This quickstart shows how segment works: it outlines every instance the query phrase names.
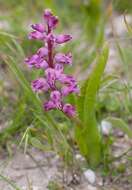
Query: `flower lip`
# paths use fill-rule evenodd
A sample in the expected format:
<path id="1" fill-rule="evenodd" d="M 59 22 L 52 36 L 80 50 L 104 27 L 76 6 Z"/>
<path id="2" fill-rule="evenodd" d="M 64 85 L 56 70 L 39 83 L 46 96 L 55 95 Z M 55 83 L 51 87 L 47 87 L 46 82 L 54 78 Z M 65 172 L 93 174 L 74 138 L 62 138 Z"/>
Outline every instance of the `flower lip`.
<path id="1" fill-rule="evenodd" d="M 34 66 L 38 69 L 43 68 L 41 69 L 45 69 L 48 68 L 48 64 L 46 60 L 40 59 Z"/>
<path id="2" fill-rule="evenodd" d="M 49 87 L 49 86 L 47 82 L 44 78 L 41 78 L 37 79 L 33 81 L 32 82 L 32 89 L 35 93 L 36 92 L 48 91 Z"/>
<path id="3" fill-rule="evenodd" d="M 25 59 L 25 63 L 30 67 L 34 66 L 34 65 L 36 62 L 38 58 L 38 56 L 39 55 L 36 54 L 32 55 L 32 56 Z"/>
<path id="4" fill-rule="evenodd" d="M 55 42 L 59 44 L 60 44 L 70 41 L 72 39 L 71 35 L 63 34 L 65 35 L 61 34 L 57 36 L 56 35 L 56 39 Z"/>
<path id="5" fill-rule="evenodd" d="M 63 112 L 69 116 L 69 117 L 73 117 L 76 113 L 75 111 L 75 107 L 68 103 L 66 104 L 64 104 L 63 108 Z"/>
<path id="6" fill-rule="evenodd" d="M 51 9 L 45 9 L 44 14 L 44 18 L 47 19 L 53 15 Z"/>
<path id="7" fill-rule="evenodd" d="M 54 103 L 56 107 L 56 108 L 61 109 L 62 107 L 61 98 L 62 98 L 61 94 L 59 90 L 55 90 L 51 92 L 50 97 L 52 102 L 54 102 Z"/>
<path id="8" fill-rule="evenodd" d="M 34 31 L 30 33 L 28 37 L 30 40 L 33 39 L 39 40 L 43 40 L 45 36 L 45 35 L 37 31 Z"/>
<path id="9" fill-rule="evenodd" d="M 58 79 L 57 75 L 58 76 L 59 73 L 59 78 L 61 73 L 63 74 L 64 68 L 62 64 L 55 64 L 55 67 L 54 67 L 56 71 L 56 76 Z"/>
<path id="10" fill-rule="evenodd" d="M 37 53 L 40 57 L 44 57 L 48 55 L 48 49 L 46 47 L 42 47 L 38 49 Z"/>
<path id="11" fill-rule="evenodd" d="M 42 24 L 32 24 L 31 27 L 35 30 L 41 33 L 45 32 L 46 31 L 44 25 Z"/>
<path id="12" fill-rule="evenodd" d="M 77 83 L 74 77 L 70 75 L 69 75 L 64 74 L 60 75 L 59 81 L 64 84 L 69 85 L 71 86 L 72 84 L 72 86 L 76 84 Z"/>
<path id="13" fill-rule="evenodd" d="M 45 71 L 45 75 L 48 82 L 51 88 L 51 89 L 55 89 L 55 88 L 56 74 L 55 69 L 51 68 L 47 68 Z"/>
<path id="14" fill-rule="evenodd" d="M 54 16 L 50 9 L 46 9 L 44 12 L 44 18 L 47 23 L 48 27 L 49 32 L 50 31 L 55 28 L 58 23 L 58 21 L 59 21 L 57 16 Z"/>
<path id="15" fill-rule="evenodd" d="M 54 58 L 57 63 L 69 64 L 70 66 L 72 63 L 72 54 L 70 53 L 65 54 L 63 53 L 57 53 Z"/>
<path id="16" fill-rule="evenodd" d="M 56 108 L 55 104 L 50 100 L 44 103 L 44 107 L 45 111 L 48 111 L 52 109 Z"/>
<path id="17" fill-rule="evenodd" d="M 53 102 L 60 101 L 61 99 L 61 93 L 57 90 L 55 90 L 51 92 L 50 97 Z"/>
<path id="18" fill-rule="evenodd" d="M 74 85 L 70 86 L 64 86 L 61 91 L 62 95 L 65 96 L 66 96 L 72 93 L 78 94 L 79 92 L 79 87 L 78 89 L 77 85 Z"/>
<path id="19" fill-rule="evenodd" d="M 41 69 L 45 68 L 44 69 L 48 68 L 48 64 L 46 60 L 45 60 L 37 54 L 35 54 L 30 57 L 25 59 L 25 62 L 29 67 L 30 68 L 34 67 L 38 69 L 43 68 Z"/>

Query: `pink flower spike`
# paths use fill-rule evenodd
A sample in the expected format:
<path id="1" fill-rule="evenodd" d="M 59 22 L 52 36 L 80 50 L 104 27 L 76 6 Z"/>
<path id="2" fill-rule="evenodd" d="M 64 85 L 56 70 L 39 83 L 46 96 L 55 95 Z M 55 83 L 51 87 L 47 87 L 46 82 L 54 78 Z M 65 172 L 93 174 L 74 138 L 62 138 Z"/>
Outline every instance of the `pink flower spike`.
<path id="1" fill-rule="evenodd" d="M 45 32 L 46 31 L 44 25 L 42 24 L 32 24 L 31 27 L 35 30 L 41 33 Z"/>
<path id="2" fill-rule="evenodd" d="M 67 103 L 67 105 L 66 103 L 63 107 L 63 112 L 69 116 L 70 117 L 72 117 L 76 114 L 74 106 L 72 106 L 72 105 Z"/>
<path id="3" fill-rule="evenodd" d="M 44 78 L 40 78 L 31 82 L 33 83 L 31 84 L 32 88 L 33 91 L 36 92 L 48 91 L 49 87 L 48 83 L 47 82 Z"/>
<path id="4" fill-rule="evenodd" d="M 64 73 L 64 66 L 67 65 L 71 65 L 72 63 L 72 54 L 70 53 L 64 54 L 66 53 L 54 53 L 56 52 L 55 48 L 60 44 L 60 45 L 71 40 L 72 39 L 71 35 L 66 34 L 62 34 L 58 35 L 54 34 L 53 31 L 56 27 L 59 21 L 58 17 L 54 15 L 50 9 L 46 9 L 44 12 L 43 16 L 45 24 L 41 23 L 31 25 L 31 26 L 33 30 L 34 31 L 29 34 L 29 39 L 33 39 L 42 41 L 44 47 L 38 48 L 37 53 L 25 59 L 25 63 L 27 64 L 29 68 L 43 69 L 44 74 L 44 78 L 42 77 L 32 82 L 32 90 L 37 93 L 45 91 L 49 92 L 50 99 L 44 103 L 43 107 L 44 107 L 45 111 L 48 111 L 52 109 L 56 109 L 60 110 L 65 113 L 68 117 L 73 117 L 75 114 L 75 110 L 74 106 L 68 103 L 66 105 L 63 101 L 66 95 L 67 96 L 72 93 L 79 94 L 79 90 L 76 79 L 71 75 L 68 75 Z"/>
<path id="5" fill-rule="evenodd" d="M 73 38 L 69 35 L 65 35 L 61 34 L 57 36 L 56 37 L 56 41 L 54 41 L 58 44 L 61 44 L 69 41 Z"/>

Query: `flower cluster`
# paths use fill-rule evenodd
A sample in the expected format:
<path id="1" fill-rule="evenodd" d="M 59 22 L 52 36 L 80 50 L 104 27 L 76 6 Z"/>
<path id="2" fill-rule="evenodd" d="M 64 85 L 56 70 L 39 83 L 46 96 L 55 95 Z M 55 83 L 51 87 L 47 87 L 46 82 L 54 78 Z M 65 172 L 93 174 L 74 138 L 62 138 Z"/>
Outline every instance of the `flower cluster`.
<path id="1" fill-rule="evenodd" d="M 46 9 L 43 16 L 44 18 L 44 24 L 34 24 L 31 26 L 33 30 L 34 31 L 29 34 L 29 39 L 40 40 L 44 43 L 44 47 L 42 47 L 33 55 L 32 56 L 25 59 L 25 63 L 31 68 L 42 69 L 44 69 L 45 73 L 43 77 L 37 79 L 32 82 L 32 87 L 33 91 L 38 93 L 43 92 L 50 92 L 50 99 L 46 102 L 44 104 L 44 109 L 47 111 L 53 109 L 58 109 L 64 112 L 67 116 L 72 117 L 75 115 L 75 110 L 74 106 L 68 103 L 63 103 L 63 98 L 71 93 L 79 93 L 79 89 L 77 85 L 77 83 L 73 76 L 65 74 L 64 71 L 64 65 L 71 65 L 72 63 L 72 57 L 71 53 L 63 54 L 65 53 L 57 53 L 55 52 L 55 48 L 58 44 L 62 44 L 71 40 L 73 38 L 69 35 L 64 34 L 56 35 L 52 32 L 56 27 L 58 23 L 58 17 L 53 15 L 51 11 L 52 10 Z"/>

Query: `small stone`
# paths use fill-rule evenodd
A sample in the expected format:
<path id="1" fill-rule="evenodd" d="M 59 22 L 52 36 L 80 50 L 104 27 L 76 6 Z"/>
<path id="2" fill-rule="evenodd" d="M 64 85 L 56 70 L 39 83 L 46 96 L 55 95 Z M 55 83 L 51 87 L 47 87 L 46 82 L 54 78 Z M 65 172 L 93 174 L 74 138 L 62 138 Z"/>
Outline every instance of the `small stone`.
<path id="1" fill-rule="evenodd" d="M 94 184 L 96 179 L 96 175 L 95 175 L 94 171 L 93 171 L 90 169 L 89 169 L 84 172 L 84 176 L 87 180 L 89 183 Z"/>
<path id="2" fill-rule="evenodd" d="M 100 177 L 98 177 L 96 181 L 98 182 L 96 183 L 100 186 L 103 186 L 103 179 Z"/>
<path id="3" fill-rule="evenodd" d="M 78 154 L 77 153 L 75 157 L 76 159 L 77 160 L 84 161 L 85 159 L 82 155 Z"/>
<path id="4" fill-rule="evenodd" d="M 102 120 L 101 124 L 101 128 L 102 134 L 108 136 L 110 134 L 112 127 L 111 123 L 107 121 L 103 120 Z"/>
<path id="5" fill-rule="evenodd" d="M 118 131 L 116 135 L 118 135 L 116 136 L 120 138 L 124 137 L 124 135 L 123 131 Z"/>
<path id="6" fill-rule="evenodd" d="M 87 186 L 87 190 L 97 190 L 97 188 L 93 186 L 89 185 Z"/>

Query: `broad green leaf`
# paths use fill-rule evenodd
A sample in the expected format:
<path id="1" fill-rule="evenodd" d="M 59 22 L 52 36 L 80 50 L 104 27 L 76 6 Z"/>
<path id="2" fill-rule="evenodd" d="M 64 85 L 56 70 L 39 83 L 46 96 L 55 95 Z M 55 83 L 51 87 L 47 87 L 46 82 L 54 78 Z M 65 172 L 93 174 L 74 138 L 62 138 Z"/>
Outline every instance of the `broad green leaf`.
<path id="1" fill-rule="evenodd" d="M 101 81 L 101 77 L 102 77 L 107 60 L 108 56 L 108 49 L 106 46 L 103 50 L 102 54 L 98 56 L 96 64 L 90 75 L 89 80 L 87 80 L 81 90 L 81 97 L 79 100 L 79 105 L 78 109 L 80 118 L 81 119 L 83 124 L 83 128 L 76 127 L 76 139 L 80 149 L 82 153 L 87 159 L 90 163 L 91 165 L 95 166 L 100 162 L 101 156 L 101 138 L 96 119 L 95 114 L 95 107 L 97 92 L 98 92 Z"/>
<path id="2" fill-rule="evenodd" d="M 99 89 L 100 84 L 101 80 L 101 78 L 103 74 L 108 57 L 108 49 L 109 48 L 105 47 L 102 53 L 102 55 L 101 55 L 97 58 L 97 62 L 94 69 L 93 70 L 89 78 L 88 85 L 87 83 L 85 98 L 84 102 L 83 117 L 84 125 L 88 123 L 89 123 L 89 119 L 93 113 L 90 113 L 94 111 L 94 109 L 96 101 L 96 96 Z"/>
<path id="3" fill-rule="evenodd" d="M 83 118 L 83 113 L 84 103 L 86 92 L 86 87 L 88 83 L 88 79 L 84 81 L 82 85 L 80 90 L 80 94 L 76 101 L 77 109 L 79 117 L 79 118 L 82 122 Z"/>

